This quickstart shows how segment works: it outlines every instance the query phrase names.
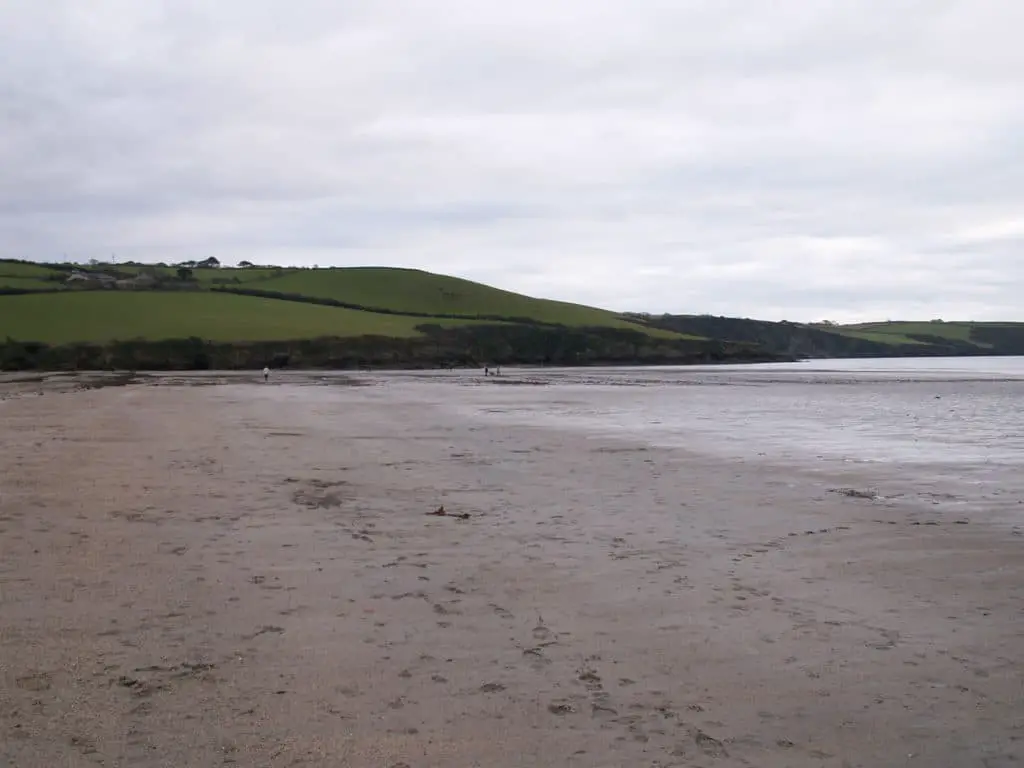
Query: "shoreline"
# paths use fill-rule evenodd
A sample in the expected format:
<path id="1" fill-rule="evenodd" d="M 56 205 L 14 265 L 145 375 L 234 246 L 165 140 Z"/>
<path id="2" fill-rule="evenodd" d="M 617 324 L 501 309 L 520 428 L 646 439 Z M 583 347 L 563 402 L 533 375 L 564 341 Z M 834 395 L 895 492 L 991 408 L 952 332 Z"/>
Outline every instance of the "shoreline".
<path id="1" fill-rule="evenodd" d="M 925 505 L 899 507 L 821 491 L 800 467 L 767 466 L 557 430 L 465 420 L 397 387 L 189 386 L 106 387 L 0 403 L 0 659 L 0 756 L 19 766 L 67 764 L 335 766 L 561 765 L 958 766 L 1024 759 L 1021 687 L 1024 648 L 1018 619 L 1024 604 L 1020 539 L 978 518 L 966 520 Z M 467 519 L 429 515 L 440 506 Z"/>

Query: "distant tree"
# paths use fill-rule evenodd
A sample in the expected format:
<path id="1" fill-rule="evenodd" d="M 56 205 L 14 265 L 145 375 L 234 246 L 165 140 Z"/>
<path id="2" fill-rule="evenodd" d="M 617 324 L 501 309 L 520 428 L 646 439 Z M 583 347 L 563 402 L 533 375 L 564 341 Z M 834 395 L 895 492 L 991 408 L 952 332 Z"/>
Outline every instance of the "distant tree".
<path id="1" fill-rule="evenodd" d="M 187 267 L 182 266 L 177 268 L 176 272 L 179 279 L 185 281 L 192 279 L 193 273 L 192 269 Z"/>
<path id="2" fill-rule="evenodd" d="M 196 266 L 206 268 L 219 268 L 221 265 L 219 260 L 215 257 L 210 257 L 206 259 L 197 263 Z"/>
<path id="3" fill-rule="evenodd" d="M 247 260 L 243 260 L 238 263 L 238 267 L 243 268 L 250 268 L 255 266 L 253 263 Z"/>

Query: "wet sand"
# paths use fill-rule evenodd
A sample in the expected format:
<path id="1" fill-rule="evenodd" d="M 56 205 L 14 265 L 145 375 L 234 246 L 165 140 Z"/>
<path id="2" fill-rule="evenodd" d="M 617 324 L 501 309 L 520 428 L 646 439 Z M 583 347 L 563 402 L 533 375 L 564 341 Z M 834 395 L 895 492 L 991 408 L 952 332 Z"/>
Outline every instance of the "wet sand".
<path id="1" fill-rule="evenodd" d="M 33 380 L 4 384 L 0 413 L 0 765 L 17 766 L 541 766 L 928 766 L 1012 766 L 1024 761 L 1024 536 L 983 519 L 823 490 L 799 468 L 720 461 L 696 453 L 533 428 L 453 421 L 449 413 L 389 386 L 315 388 L 251 383 L 233 376 L 218 386 L 140 385 L 87 389 Z M 849 488 L 869 487 L 872 478 L 844 477 Z"/>

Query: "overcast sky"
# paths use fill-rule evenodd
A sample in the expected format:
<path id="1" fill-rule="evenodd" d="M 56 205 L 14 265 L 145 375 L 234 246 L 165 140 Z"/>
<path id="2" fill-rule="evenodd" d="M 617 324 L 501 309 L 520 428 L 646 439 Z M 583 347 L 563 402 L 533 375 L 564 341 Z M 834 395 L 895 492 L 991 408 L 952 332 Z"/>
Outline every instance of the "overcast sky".
<path id="1" fill-rule="evenodd" d="M 1014 0 L 576 0 L 0 0 L 0 257 L 169 261 L 199 258 L 301 265 L 395 265 L 453 274 L 524 292 L 624 310 L 727 314 L 790 320 L 918 318 L 1024 319 L 1024 1 Z"/>

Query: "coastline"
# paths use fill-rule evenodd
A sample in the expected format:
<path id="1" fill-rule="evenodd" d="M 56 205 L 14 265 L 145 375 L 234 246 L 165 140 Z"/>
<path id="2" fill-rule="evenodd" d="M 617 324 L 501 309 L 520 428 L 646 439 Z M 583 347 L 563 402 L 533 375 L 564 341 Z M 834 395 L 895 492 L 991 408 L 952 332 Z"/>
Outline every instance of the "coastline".
<path id="1" fill-rule="evenodd" d="M 334 766 L 562 765 L 957 766 L 1024 759 L 1021 539 L 1002 529 L 927 506 L 893 506 L 820 490 L 801 469 L 715 459 L 684 450 L 461 418 L 388 386 L 258 387 L 227 376 L 216 386 L 200 386 L 188 385 L 100 387 L 56 396 L 44 381 L 24 385 L 47 394 L 0 402 L 0 659 L 0 756 L 19 766 L 69 764 Z M 429 515 L 440 506 L 467 519 Z"/>
<path id="2" fill-rule="evenodd" d="M 745 362 L 793 360 L 792 355 L 771 352 L 748 343 L 687 337 L 645 328 L 571 327 L 495 321 L 489 324 L 443 327 L 435 322 L 415 325 L 415 336 L 367 335 L 248 341 L 211 340 L 197 337 L 156 340 L 136 339 L 54 344 L 8 339 L 0 344 L 0 371 L 145 371 L 259 370 L 266 366 L 295 370 L 430 369 L 481 367 L 488 365 L 550 365 L 554 366 L 694 364 L 721 361 Z"/>

